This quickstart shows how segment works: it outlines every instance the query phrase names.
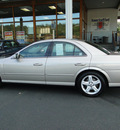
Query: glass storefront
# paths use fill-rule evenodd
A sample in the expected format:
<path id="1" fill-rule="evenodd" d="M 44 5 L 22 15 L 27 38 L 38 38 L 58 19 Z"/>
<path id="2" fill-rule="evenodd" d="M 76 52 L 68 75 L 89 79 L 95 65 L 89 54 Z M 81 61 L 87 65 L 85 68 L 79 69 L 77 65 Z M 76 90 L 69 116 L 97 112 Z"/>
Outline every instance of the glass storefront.
<path id="1" fill-rule="evenodd" d="M 64 20 L 59 20 L 57 24 L 58 30 L 58 38 L 65 38 L 65 31 L 66 33 L 65 27 L 66 21 Z"/>
<path id="2" fill-rule="evenodd" d="M 54 28 L 56 31 L 56 6 L 53 2 L 53 4 L 42 4 L 35 6 L 36 23 L 36 36 L 37 40 L 51 39 L 54 37 L 52 36 L 57 34 L 54 34 L 53 33 L 51 25 L 53 23 L 55 24 L 55 28 Z"/>
<path id="3" fill-rule="evenodd" d="M 80 2 L 73 2 L 73 18 L 80 18 Z"/>
<path id="4" fill-rule="evenodd" d="M 40 22 L 36 22 L 36 31 L 37 33 L 36 34 L 37 40 L 52 39 L 52 32 L 51 25 L 51 21 L 42 21 Z"/>
<path id="5" fill-rule="evenodd" d="M 22 44 L 29 44 L 33 42 L 34 42 L 34 33 L 33 29 L 34 31 L 33 26 L 33 10 L 32 6 L 22 6 L 18 7 L 15 7 L 14 10 L 15 28 L 15 30 L 16 40 Z"/>
<path id="6" fill-rule="evenodd" d="M 66 18 L 65 15 L 65 3 L 58 3 L 57 6 L 57 19 L 60 20 L 61 19 L 65 19 Z"/>
<path id="7" fill-rule="evenodd" d="M 9 37 L 12 41 L 13 37 L 13 33 L 14 29 L 13 23 L 12 8 L 7 8 L 7 11 L 4 7 L 3 9 L 0 9 L 0 39 L 6 39 L 7 41 L 8 36 L 10 36 Z M 8 35 L 6 34 L 11 34 L 9 35 Z"/>
<path id="8" fill-rule="evenodd" d="M 13 4 L 13 6 L 8 8 L 7 7 L 1 8 L 0 9 L 0 16 L 1 14 L 0 23 L 0 39 L 5 39 L 7 38 L 11 40 L 13 39 L 16 40 L 22 44 L 29 44 L 35 41 L 36 39 L 36 41 L 44 39 L 60 38 L 65 38 L 66 28 L 66 24 L 65 5 L 65 0 L 64 0 L 61 2 L 54 0 L 55 1 L 47 2 L 43 2 L 37 1 L 36 4 L 31 3 L 31 5 L 30 6 L 28 2 L 28 5 L 22 6 L 17 6 Z M 78 39 L 80 39 L 80 0 L 73 0 L 73 17 L 72 15 L 73 21 L 73 38 Z M 83 30 L 82 35 L 83 33 L 82 38 L 85 39 L 85 35 L 86 27 L 87 24 L 85 20 L 85 12 L 84 6 L 82 7 L 83 21 L 82 26 Z M 11 36 L 6 36 L 8 34 Z"/>
<path id="9" fill-rule="evenodd" d="M 73 22 L 73 38 L 75 39 L 79 39 L 80 37 L 80 20 L 78 19 L 74 19 Z"/>
<path id="10" fill-rule="evenodd" d="M 80 39 L 80 2 L 75 2 L 77 1 L 73 2 L 73 38 L 76 39 Z"/>
<path id="11" fill-rule="evenodd" d="M 45 5 L 41 4 L 36 6 L 35 5 L 35 9 L 36 21 L 41 20 L 39 21 L 44 20 L 56 20 L 56 5 L 54 4 L 43 4 Z"/>

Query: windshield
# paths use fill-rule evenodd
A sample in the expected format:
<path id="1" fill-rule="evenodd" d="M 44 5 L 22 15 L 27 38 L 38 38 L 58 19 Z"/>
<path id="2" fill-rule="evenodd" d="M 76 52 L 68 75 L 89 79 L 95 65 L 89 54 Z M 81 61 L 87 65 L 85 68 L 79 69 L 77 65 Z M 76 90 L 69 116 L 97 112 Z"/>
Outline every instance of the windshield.
<path id="1" fill-rule="evenodd" d="M 86 43 L 90 44 L 91 45 L 100 50 L 108 55 L 111 53 L 108 51 L 108 50 L 97 44 L 86 41 Z"/>

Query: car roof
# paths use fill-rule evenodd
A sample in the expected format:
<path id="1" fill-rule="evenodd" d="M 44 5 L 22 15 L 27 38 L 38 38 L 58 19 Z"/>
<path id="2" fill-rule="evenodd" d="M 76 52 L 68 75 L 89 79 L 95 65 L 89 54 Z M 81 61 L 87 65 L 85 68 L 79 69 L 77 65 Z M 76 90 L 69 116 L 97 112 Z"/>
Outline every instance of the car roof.
<path id="1" fill-rule="evenodd" d="M 74 43 L 76 45 L 81 46 L 85 49 L 90 53 L 93 55 L 107 55 L 105 53 L 93 46 L 87 43 L 86 42 L 85 40 L 71 39 L 49 39 L 47 40 L 41 40 L 34 43 L 32 44 L 35 44 L 41 42 L 53 42 L 58 41 L 59 42 L 60 41 Z"/>

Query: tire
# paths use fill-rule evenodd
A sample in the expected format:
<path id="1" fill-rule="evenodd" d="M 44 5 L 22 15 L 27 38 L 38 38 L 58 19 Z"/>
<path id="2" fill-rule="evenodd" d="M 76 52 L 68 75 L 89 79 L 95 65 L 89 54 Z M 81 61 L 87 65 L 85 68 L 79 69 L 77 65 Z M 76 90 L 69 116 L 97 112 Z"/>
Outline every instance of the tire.
<path id="1" fill-rule="evenodd" d="M 79 77 L 77 81 L 77 85 L 78 89 L 82 92 L 83 95 L 91 97 L 95 97 L 100 95 L 105 89 L 107 85 L 107 84 L 102 75 L 96 72 L 88 72 L 84 73 Z"/>

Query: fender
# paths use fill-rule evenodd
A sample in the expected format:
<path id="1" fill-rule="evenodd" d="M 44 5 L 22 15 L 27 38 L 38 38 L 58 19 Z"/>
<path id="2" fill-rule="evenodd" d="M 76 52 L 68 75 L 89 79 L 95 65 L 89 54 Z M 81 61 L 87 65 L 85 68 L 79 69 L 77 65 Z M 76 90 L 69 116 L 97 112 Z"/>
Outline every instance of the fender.
<path id="1" fill-rule="evenodd" d="M 103 70 L 99 68 L 95 67 L 87 67 L 82 69 L 74 76 L 76 77 L 81 73 L 85 71 L 93 71 L 91 70 L 96 71 L 98 71 L 105 75 L 105 76 L 107 79 L 109 83 L 111 80 L 108 74 Z"/>
<path id="2" fill-rule="evenodd" d="M 75 80 L 79 74 L 85 71 L 89 71 L 90 69 L 90 67 L 86 67 L 84 68 L 79 70 L 76 74 L 74 78 Z"/>

